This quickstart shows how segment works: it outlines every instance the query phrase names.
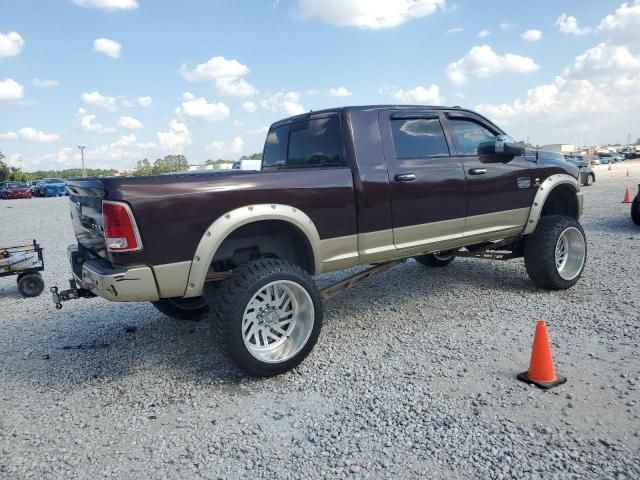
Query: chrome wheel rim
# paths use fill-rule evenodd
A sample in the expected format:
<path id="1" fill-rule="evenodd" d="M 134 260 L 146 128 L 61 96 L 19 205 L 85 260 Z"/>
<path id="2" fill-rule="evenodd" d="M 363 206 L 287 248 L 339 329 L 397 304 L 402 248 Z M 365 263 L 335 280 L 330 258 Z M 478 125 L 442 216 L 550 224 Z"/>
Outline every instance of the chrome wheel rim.
<path id="1" fill-rule="evenodd" d="M 443 252 L 437 252 L 432 254 L 434 258 L 440 261 L 446 261 L 450 259 L 453 255 L 454 254 L 450 251 L 447 251 Z"/>
<path id="2" fill-rule="evenodd" d="M 315 314 L 312 300 L 306 289 L 296 282 L 287 280 L 278 280 L 261 287 L 252 297 L 244 311 L 242 322 L 242 334 L 245 346 L 253 357 L 263 362 L 270 363 L 278 363 L 286 361 L 298 354 L 307 343 L 314 327 Z"/>
<path id="3" fill-rule="evenodd" d="M 561 278 L 565 280 L 572 280 L 576 278 L 582 270 L 586 257 L 586 245 L 584 237 L 578 228 L 570 227 L 564 230 L 560 235 L 556 244 L 555 253 L 555 262 L 557 271 Z"/>

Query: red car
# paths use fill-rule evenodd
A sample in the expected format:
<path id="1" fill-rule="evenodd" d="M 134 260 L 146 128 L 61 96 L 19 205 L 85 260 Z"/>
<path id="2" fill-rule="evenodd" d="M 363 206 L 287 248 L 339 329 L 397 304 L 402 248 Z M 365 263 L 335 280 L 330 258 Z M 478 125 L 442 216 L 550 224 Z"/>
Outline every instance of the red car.
<path id="1" fill-rule="evenodd" d="M 25 183 L 17 182 L 5 182 L 4 184 L 0 184 L 0 197 L 4 199 L 31 198 L 32 194 L 30 189 Z"/>

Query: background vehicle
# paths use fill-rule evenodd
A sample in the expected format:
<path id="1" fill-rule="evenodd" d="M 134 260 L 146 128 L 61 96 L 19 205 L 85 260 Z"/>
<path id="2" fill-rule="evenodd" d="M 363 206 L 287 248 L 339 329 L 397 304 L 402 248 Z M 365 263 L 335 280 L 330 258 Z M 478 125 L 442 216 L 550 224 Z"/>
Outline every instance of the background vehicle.
<path id="1" fill-rule="evenodd" d="M 77 288 L 57 294 L 57 307 L 67 297 L 97 295 L 112 301 L 150 301 L 162 312 L 179 319 L 198 318 L 211 312 L 222 347 L 241 368 L 255 375 L 270 376 L 292 369 L 304 359 L 316 343 L 322 323 L 322 299 L 350 287 L 359 280 L 411 256 L 425 266 L 445 267 L 458 255 L 492 258 L 487 252 L 502 250 L 508 258 L 523 258 L 531 281 L 540 288 L 565 289 L 577 283 L 586 263 L 586 239 L 578 220 L 583 209 L 578 169 L 558 155 L 524 149 L 484 116 L 459 108 L 412 106 L 368 106 L 337 108 L 290 117 L 272 125 L 266 138 L 261 172 L 215 171 L 208 173 L 135 177 L 82 178 L 69 180 L 71 217 L 78 244 L 70 247 L 69 256 Z M 311 276 L 373 263 L 371 269 L 319 290 Z"/>
<path id="2" fill-rule="evenodd" d="M 233 163 L 232 170 L 250 170 L 257 171 L 261 170 L 262 162 L 261 160 L 247 159 L 242 160 L 238 160 Z"/>
<path id="3" fill-rule="evenodd" d="M 607 153 L 598 153 L 597 155 L 598 161 L 599 159 L 600 164 L 606 164 L 613 163 L 613 159 L 611 155 Z"/>
<path id="4" fill-rule="evenodd" d="M 587 186 L 592 186 L 595 181 L 595 174 L 586 161 L 585 162 L 581 156 L 574 157 L 565 157 L 567 161 L 576 166 L 580 171 L 580 180 L 582 185 Z"/>
<path id="5" fill-rule="evenodd" d="M 19 292 L 26 297 L 34 297 L 40 295 L 44 289 L 44 282 L 40 273 L 44 270 L 43 249 L 35 240 L 30 244 L 13 247 L 0 247 L 0 277 L 15 275 L 17 276 L 17 283 Z"/>
<path id="6" fill-rule="evenodd" d="M 0 184 L 0 198 L 5 199 L 32 198 L 31 191 L 25 183 L 19 182 L 5 182 L 2 184 Z"/>
<path id="7" fill-rule="evenodd" d="M 45 178 L 38 183 L 38 195 L 43 197 L 62 196 L 70 194 L 66 188 L 65 181 L 61 179 L 55 178 Z"/>
<path id="8" fill-rule="evenodd" d="M 631 217 L 633 221 L 636 225 L 640 225 L 640 183 L 638 186 L 638 193 L 634 198 L 631 205 Z"/>

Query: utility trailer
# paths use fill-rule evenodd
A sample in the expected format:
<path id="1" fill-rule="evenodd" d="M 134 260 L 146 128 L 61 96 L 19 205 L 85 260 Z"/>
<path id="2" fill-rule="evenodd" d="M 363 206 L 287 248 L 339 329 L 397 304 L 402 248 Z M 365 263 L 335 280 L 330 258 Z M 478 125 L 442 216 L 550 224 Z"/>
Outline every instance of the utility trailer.
<path id="1" fill-rule="evenodd" d="M 9 247 L 0 247 L 0 277 L 13 276 L 17 276 L 17 283 L 18 289 L 22 296 L 27 297 L 35 297 L 40 295 L 44 289 L 44 281 L 40 272 L 44 270 L 43 249 L 34 238 L 32 243 L 19 246 Z"/>

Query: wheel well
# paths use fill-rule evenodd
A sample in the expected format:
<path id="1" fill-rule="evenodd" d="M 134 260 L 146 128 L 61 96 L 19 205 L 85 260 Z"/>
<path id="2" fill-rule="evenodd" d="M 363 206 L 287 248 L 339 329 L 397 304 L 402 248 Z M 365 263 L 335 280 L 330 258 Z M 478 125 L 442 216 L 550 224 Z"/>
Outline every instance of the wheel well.
<path id="1" fill-rule="evenodd" d="M 304 233 L 297 227 L 288 222 L 281 220 L 263 220 L 248 224 L 238 228 L 226 237 L 214 255 L 212 266 L 215 271 L 222 271 L 231 270 L 243 263 L 259 258 L 277 258 L 298 265 L 313 276 L 315 267 L 313 252 L 310 244 Z"/>
<path id="2" fill-rule="evenodd" d="M 560 185 L 553 189 L 546 200 L 541 213 L 541 217 L 552 215 L 559 215 L 568 216 L 577 219 L 579 218 L 579 205 L 575 190 L 572 186 L 564 184 L 566 185 Z"/>

